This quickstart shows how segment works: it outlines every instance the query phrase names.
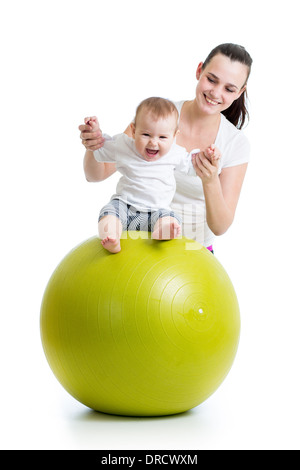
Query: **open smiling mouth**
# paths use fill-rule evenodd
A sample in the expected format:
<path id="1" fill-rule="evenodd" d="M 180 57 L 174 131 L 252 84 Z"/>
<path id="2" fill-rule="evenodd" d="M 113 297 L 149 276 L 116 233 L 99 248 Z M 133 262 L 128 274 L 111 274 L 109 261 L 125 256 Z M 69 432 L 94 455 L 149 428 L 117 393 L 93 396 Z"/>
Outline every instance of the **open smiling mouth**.
<path id="1" fill-rule="evenodd" d="M 209 98 L 204 94 L 205 99 L 208 104 L 215 106 L 221 103 L 217 102 L 219 101 L 212 100 Z"/>
<path id="2" fill-rule="evenodd" d="M 146 148 L 146 153 L 149 158 L 151 158 L 155 157 L 158 153 L 160 151 Z"/>

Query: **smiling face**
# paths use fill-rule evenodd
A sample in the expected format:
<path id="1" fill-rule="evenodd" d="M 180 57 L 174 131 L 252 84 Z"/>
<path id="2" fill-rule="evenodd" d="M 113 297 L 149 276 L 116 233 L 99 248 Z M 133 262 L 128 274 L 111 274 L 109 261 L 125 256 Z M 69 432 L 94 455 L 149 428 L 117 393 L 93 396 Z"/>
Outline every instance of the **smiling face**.
<path id="1" fill-rule="evenodd" d="M 240 97 L 246 88 L 246 83 L 249 71 L 247 66 L 237 61 L 233 61 L 222 54 L 216 54 L 203 70 L 203 63 L 200 63 L 197 69 L 196 75 L 198 82 L 196 90 L 196 101 L 200 110 L 204 113 L 214 114 L 219 113 L 230 107 L 233 102 Z"/>
<path id="2" fill-rule="evenodd" d="M 177 120 L 175 115 L 171 114 L 164 118 L 157 118 L 151 113 L 144 110 L 140 112 L 135 124 L 131 124 L 132 133 L 135 143 L 136 148 L 140 155 L 147 161 L 151 162 L 157 160 L 168 153 L 174 141 L 177 130 Z"/>

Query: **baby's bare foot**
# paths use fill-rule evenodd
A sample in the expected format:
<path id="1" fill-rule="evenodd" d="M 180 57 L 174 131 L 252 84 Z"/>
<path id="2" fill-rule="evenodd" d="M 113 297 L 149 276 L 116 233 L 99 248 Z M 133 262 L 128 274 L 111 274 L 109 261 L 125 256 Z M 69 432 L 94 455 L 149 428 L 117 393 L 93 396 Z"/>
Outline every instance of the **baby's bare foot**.
<path id="1" fill-rule="evenodd" d="M 167 240 L 174 239 L 180 236 L 181 232 L 181 227 L 178 223 L 174 221 L 169 224 L 159 224 L 159 226 L 154 230 L 152 234 L 152 238 L 158 240 Z"/>
<path id="2" fill-rule="evenodd" d="M 120 239 L 116 239 L 109 237 L 105 237 L 101 242 L 102 246 L 107 250 L 112 253 L 117 253 L 121 251 Z"/>

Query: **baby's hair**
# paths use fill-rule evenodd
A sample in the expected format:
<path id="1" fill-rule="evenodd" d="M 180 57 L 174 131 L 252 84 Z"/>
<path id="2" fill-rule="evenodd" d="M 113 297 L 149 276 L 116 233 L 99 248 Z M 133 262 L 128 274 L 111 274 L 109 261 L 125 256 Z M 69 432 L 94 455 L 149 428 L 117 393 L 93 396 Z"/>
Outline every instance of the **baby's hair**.
<path id="1" fill-rule="evenodd" d="M 176 124 L 177 129 L 179 115 L 176 107 L 172 101 L 159 97 L 151 97 L 142 101 L 137 108 L 135 118 L 133 122 L 136 126 L 137 119 L 140 112 L 144 110 L 152 114 L 154 119 L 158 119 L 162 118 L 165 119 L 174 113 L 174 117 Z"/>

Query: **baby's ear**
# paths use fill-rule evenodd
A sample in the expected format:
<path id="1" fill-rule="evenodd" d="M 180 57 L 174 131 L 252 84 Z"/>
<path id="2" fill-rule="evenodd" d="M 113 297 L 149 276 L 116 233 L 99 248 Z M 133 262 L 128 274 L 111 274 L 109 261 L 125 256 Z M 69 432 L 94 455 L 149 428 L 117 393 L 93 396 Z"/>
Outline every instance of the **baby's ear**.
<path id="1" fill-rule="evenodd" d="M 131 123 L 130 126 L 132 134 L 132 137 L 135 138 L 135 129 L 136 131 L 135 124 L 133 123 Z"/>

